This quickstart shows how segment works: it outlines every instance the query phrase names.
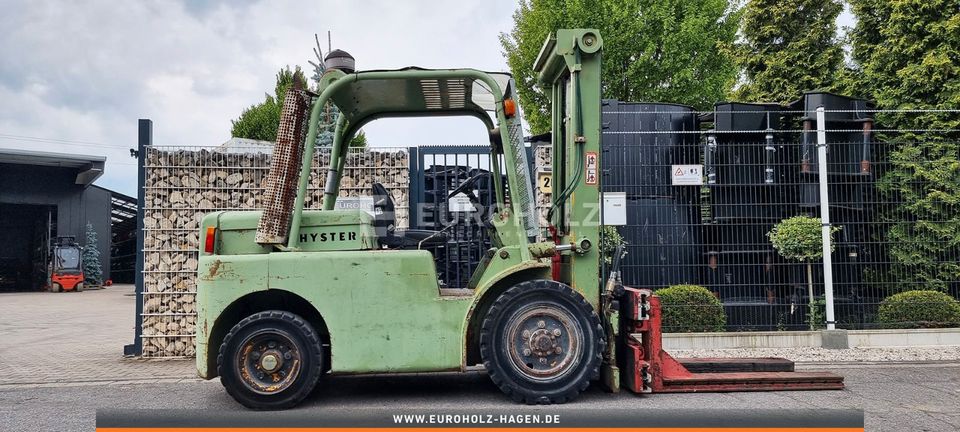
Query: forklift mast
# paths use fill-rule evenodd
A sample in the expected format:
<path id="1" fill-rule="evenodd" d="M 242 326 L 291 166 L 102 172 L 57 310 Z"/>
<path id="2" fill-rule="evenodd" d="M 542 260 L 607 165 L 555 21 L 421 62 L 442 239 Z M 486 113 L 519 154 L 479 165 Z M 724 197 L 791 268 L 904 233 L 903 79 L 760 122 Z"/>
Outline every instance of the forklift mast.
<path id="1" fill-rule="evenodd" d="M 600 272 L 599 239 L 601 223 L 600 188 L 601 178 L 600 154 L 601 140 L 601 50 L 603 43 L 598 31 L 593 29 L 561 29 L 547 39 L 533 66 L 540 87 L 550 95 L 552 134 L 553 197 L 549 213 L 548 233 L 558 248 L 571 248 L 578 253 L 561 255 L 554 261 L 554 278 L 571 286 L 581 292 L 599 310 Z"/>

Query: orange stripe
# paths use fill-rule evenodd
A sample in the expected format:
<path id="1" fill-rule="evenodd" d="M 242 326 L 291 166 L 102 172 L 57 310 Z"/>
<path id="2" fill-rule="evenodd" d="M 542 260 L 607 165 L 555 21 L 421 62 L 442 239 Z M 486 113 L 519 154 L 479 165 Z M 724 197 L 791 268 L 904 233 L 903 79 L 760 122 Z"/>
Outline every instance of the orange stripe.
<path id="1" fill-rule="evenodd" d="M 864 432 L 864 428 L 741 428 L 737 427 L 721 428 L 626 428 L 523 428 L 513 427 L 469 428 L 447 427 L 432 428 L 420 427 L 403 427 L 397 426 L 378 428 L 324 428 L 320 427 L 302 428 L 150 428 L 97 428 L 96 432 L 231 432 L 235 431 L 250 432 L 379 432 L 390 429 L 406 432 L 628 432 L 726 432 L 739 431 L 754 432 L 800 432 L 804 431 L 827 432 Z"/>

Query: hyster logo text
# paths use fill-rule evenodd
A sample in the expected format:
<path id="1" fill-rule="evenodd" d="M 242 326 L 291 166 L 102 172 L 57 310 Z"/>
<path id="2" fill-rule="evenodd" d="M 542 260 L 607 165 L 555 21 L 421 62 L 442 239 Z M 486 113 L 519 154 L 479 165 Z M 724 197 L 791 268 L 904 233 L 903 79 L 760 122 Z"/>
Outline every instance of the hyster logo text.
<path id="1" fill-rule="evenodd" d="M 318 233 L 300 234 L 300 242 L 305 242 L 309 241 L 313 242 L 344 241 L 355 241 L 357 237 L 357 232 L 333 232 L 331 233 Z"/>

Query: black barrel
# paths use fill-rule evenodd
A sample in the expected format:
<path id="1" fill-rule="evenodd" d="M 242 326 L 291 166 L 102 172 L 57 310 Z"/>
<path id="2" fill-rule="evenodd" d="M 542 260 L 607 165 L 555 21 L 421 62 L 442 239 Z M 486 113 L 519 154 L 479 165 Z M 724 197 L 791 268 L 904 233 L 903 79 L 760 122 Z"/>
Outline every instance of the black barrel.
<path id="1" fill-rule="evenodd" d="M 627 197 L 627 225 L 617 227 L 627 244 L 627 253 L 621 268 L 624 281 L 628 286 L 658 288 L 677 284 L 696 283 L 698 273 L 697 266 L 703 252 L 700 237 L 700 185 L 673 185 L 673 165 L 696 165 L 701 163 L 698 119 L 693 108 L 685 105 L 653 103 L 631 103 L 604 99 L 602 107 L 603 132 L 602 139 L 603 191 L 608 192 L 625 192 Z"/>
<path id="2" fill-rule="evenodd" d="M 653 103 L 630 103 L 613 100 L 604 100 L 601 108 L 603 128 L 602 138 L 604 173 L 604 190 L 626 192 L 628 196 L 647 197 L 673 197 L 688 200 L 699 194 L 698 188 L 693 186 L 673 186 L 671 169 L 673 165 L 683 165 L 700 164 L 700 155 L 698 129 L 698 119 L 693 108 L 685 105 Z"/>
<path id="3" fill-rule="evenodd" d="M 703 271 L 701 278 L 703 284 L 717 296 L 723 305 L 727 316 L 727 326 L 729 330 L 769 330 L 776 329 L 780 323 L 788 321 L 787 316 L 789 307 L 788 298 L 795 288 L 792 284 L 796 265 L 785 261 L 770 247 L 750 250 L 726 247 L 722 246 L 710 247 L 704 258 L 707 264 L 701 267 Z"/>
<path id="4" fill-rule="evenodd" d="M 797 167 L 799 146 L 791 142 L 788 136 L 778 131 L 785 126 L 781 106 L 773 104 L 725 103 L 716 104 L 713 116 L 714 128 L 705 132 L 704 157 L 712 220 L 718 221 L 765 220 L 778 220 L 795 214 L 797 202 Z"/>
<path id="5" fill-rule="evenodd" d="M 819 158 L 817 150 L 816 113 L 818 106 L 825 109 L 826 140 L 829 147 L 827 166 L 831 207 L 852 210 L 867 210 L 874 195 L 876 145 L 873 135 L 872 101 L 823 92 L 808 92 L 790 106 L 791 110 L 803 111 L 801 122 L 804 131 L 801 135 L 801 174 L 800 207 L 809 208 L 819 206 Z"/>
<path id="6" fill-rule="evenodd" d="M 679 284 L 698 284 L 698 275 L 702 252 L 702 241 L 700 237 L 700 217 L 698 207 L 689 203 L 680 203 L 672 198 L 655 198 L 627 197 L 627 225 L 617 227 L 626 242 L 627 255 L 623 259 L 621 266 L 623 281 L 628 286 L 648 288 L 658 288 Z"/>

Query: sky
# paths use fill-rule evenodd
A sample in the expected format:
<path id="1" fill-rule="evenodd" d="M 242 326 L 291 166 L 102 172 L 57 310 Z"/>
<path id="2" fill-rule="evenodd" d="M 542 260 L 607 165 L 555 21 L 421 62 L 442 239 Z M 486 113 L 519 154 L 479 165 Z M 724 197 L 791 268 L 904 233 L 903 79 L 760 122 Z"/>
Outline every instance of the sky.
<path id="1" fill-rule="evenodd" d="M 469 67 L 493 71 L 507 71 L 498 39 L 499 32 L 510 30 L 515 0 L 475 2 L 412 1 L 326 1 L 314 2 L 254 1 L 146 1 L 14 2 L 0 0 L 0 54 L 0 147 L 108 157 L 104 174 L 95 184 L 130 195 L 136 194 L 136 160 L 130 157 L 128 149 L 136 147 L 138 118 L 153 119 L 155 145 L 213 146 L 230 139 L 231 122 L 246 107 L 263 100 L 265 92 L 273 92 L 276 70 L 286 65 L 300 65 L 309 70 L 315 32 L 320 34 L 323 51 L 327 50 L 326 33 L 330 30 L 334 47 L 349 51 L 356 59 L 358 69 L 391 69 L 409 66 L 433 67 Z M 486 144 L 486 132 L 477 119 L 446 119 L 377 121 L 364 128 L 371 146 L 403 146 L 431 144 Z"/>
<path id="2" fill-rule="evenodd" d="M 128 149 L 136 147 L 138 118 L 154 120 L 154 145 L 213 146 L 230 139 L 231 122 L 244 108 L 263 100 L 265 92 L 273 92 L 276 71 L 284 65 L 309 67 L 308 60 L 313 60 L 314 34 L 320 33 L 322 49 L 326 51 L 326 32 L 331 31 L 333 46 L 350 52 L 356 59 L 358 69 L 390 69 L 414 66 L 431 68 L 468 67 L 491 71 L 508 71 L 497 37 L 511 28 L 516 0 L 493 0 L 481 2 L 426 0 L 369 0 L 304 2 L 282 1 L 117 1 L 49 2 L 0 0 L 0 54 L 0 147 L 107 157 L 107 165 L 97 185 L 130 195 L 136 195 L 136 160 L 130 157 Z M 364 128 L 371 146 L 390 147 L 443 144 L 486 144 L 486 134 L 480 122 L 467 118 L 387 119 L 373 122 Z M 852 17 L 846 12 L 839 25 L 853 25 Z"/>

